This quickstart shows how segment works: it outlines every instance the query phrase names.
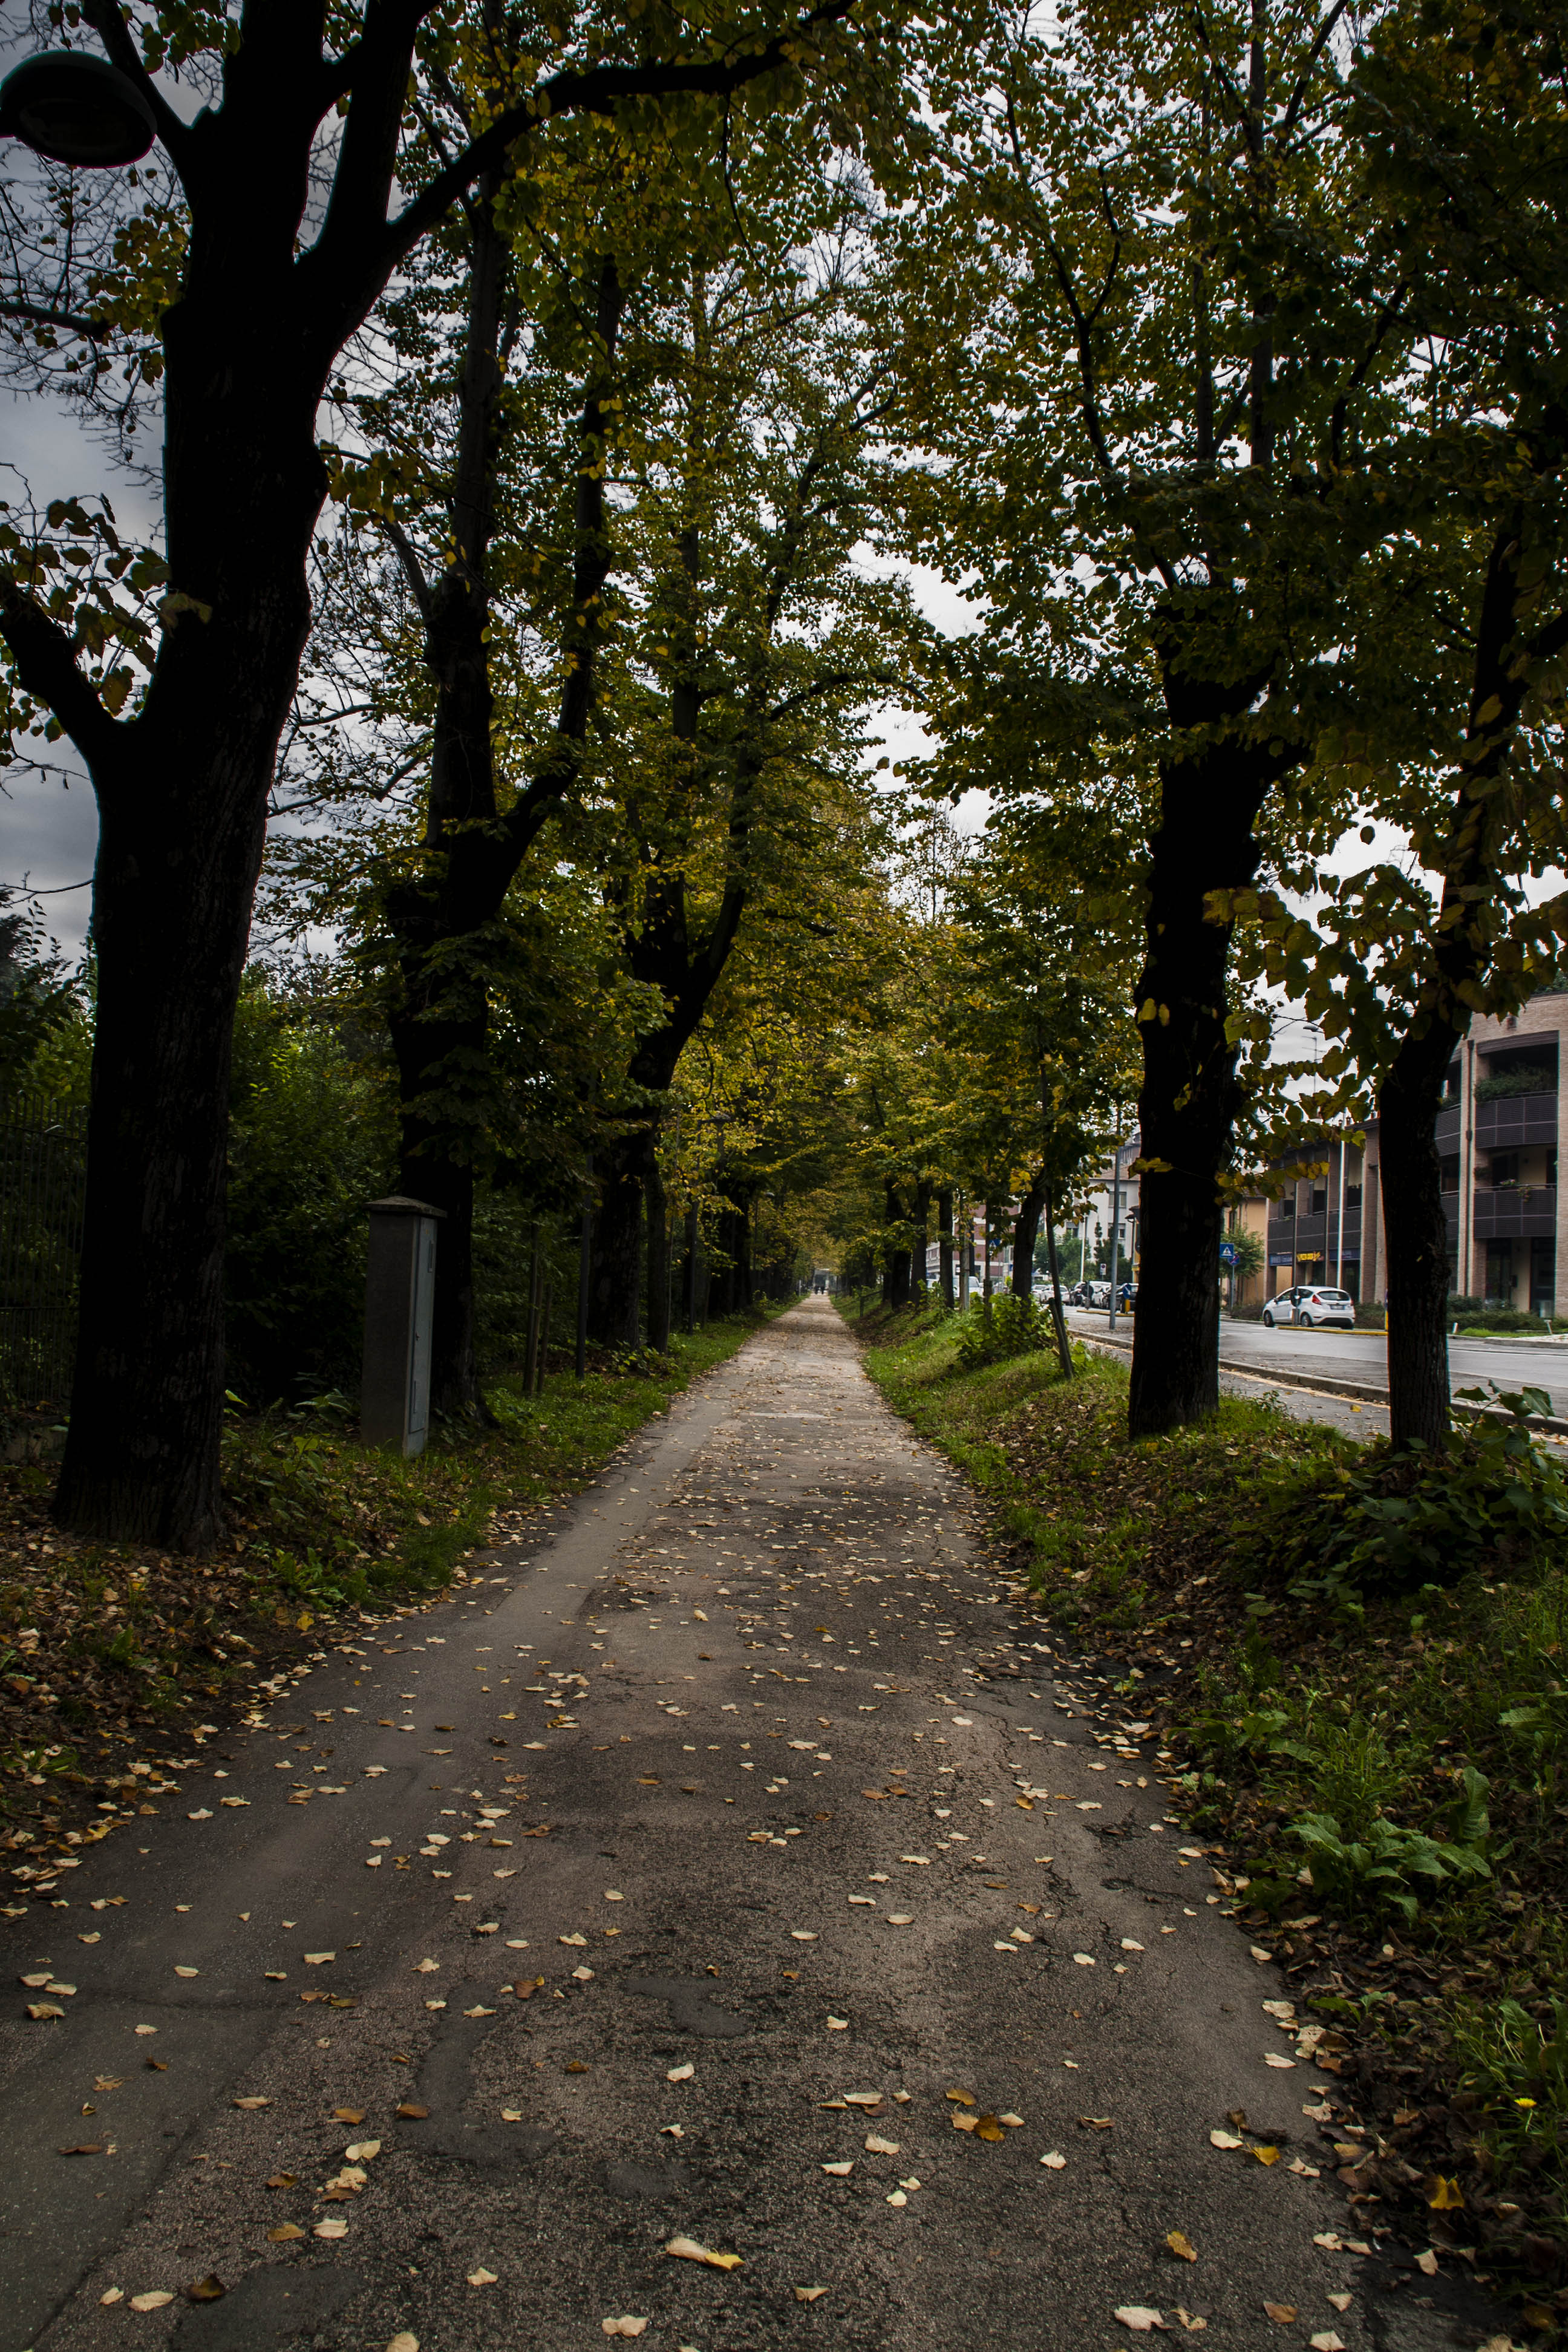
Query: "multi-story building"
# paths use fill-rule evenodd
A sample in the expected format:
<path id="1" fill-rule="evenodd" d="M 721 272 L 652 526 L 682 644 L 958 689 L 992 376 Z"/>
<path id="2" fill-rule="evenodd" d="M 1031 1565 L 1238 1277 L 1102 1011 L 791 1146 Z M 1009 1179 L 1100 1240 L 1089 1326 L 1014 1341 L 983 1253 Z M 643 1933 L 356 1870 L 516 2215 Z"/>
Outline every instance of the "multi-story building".
<path id="1" fill-rule="evenodd" d="M 1449 1069 L 1447 1097 L 1436 1126 L 1448 1223 L 1452 1288 L 1460 1293 L 1542 1315 L 1568 1314 L 1568 1236 L 1557 1176 L 1564 1116 L 1558 1074 L 1568 1020 L 1568 990 L 1533 997 L 1515 1017 L 1478 1017 Z"/>
<path id="2" fill-rule="evenodd" d="M 1568 1017 L 1568 990 L 1538 994 L 1515 1017 L 1478 1017 L 1450 1067 L 1435 1135 L 1442 1163 L 1453 1291 L 1544 1316 L 1568 1314 L 1568 1232 L 1556 1179 L 1563 1116 L 1558 1073 Z M 1364 1150 L 1340 1138 L 1300 1148 L 1282 1164 L 1307 1169 L 1267 1211 L 1267 1297 L 1300 1281 L 1331 1281 L 1367 1301 L 1382 1300 L 1386 1289 L 1385 1227 L 1399 1209 L 1381 1197 L 1376 1123 L 1367 1130 Z"/>

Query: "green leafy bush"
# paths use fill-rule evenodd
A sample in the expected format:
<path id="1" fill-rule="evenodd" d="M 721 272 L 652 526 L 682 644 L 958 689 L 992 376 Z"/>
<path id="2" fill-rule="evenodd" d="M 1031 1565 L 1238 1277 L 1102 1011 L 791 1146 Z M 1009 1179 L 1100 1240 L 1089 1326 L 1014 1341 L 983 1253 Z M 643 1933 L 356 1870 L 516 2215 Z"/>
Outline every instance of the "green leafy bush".
<path id="1" fill-rule="evenodd" d="M 1552 1064 L 1521 1066 L 1479 1081 L 1474 1089 L 1474 1099 L 1478 1103 L 1555 1092 L 1557 1082 L 1556 1069 Z"/>
<path id="2" fill-rule="evenodd" d="M 1490 1878 L 1490 1867 L 1483 1853 L 1471 1845 L 1444 1841 L 1402 1827 L 1382 1816 L 1374 1817 L 1361 1838 L 1346 1837 L 1337 1818 L 1326 1813 L 1307 1813 L 1290 1825 L 1289 1833 L 1308 1850 L 1314 1896 L 1340 1913 L 1397 1911 L 1407 1922 L 1415 1922 L 1423 1895 L 1429 1898 L 1441 1882 Z"/>
<path id="3" fill-rule="evenodd" d="M 1442 1454 L 1370 1448 L 1362 1461 L 1340 1465 L 1317 1490 L 1283 1489 L 1236 1551 L 1237 1565 L 1275 1580 L 1282 1575 L 1295 1593 L 1354 1611 L 1359 1591 L 1406 1591 L 1425 1584 L 1453 1585 L 1471 1571 L 1546 1561 L 1568 1547 L 1568 1481 L 1531 1438 L 1527 1417 L 1550 1412 L 1550 1400 L 1539 1390 L 1506 1392 L 1462 1391 L 1468 1398 L 1501 1408 L 1452 1431 Z"/>
<path id="4" fill-rule="evenodd" d="M 353 1058 L 333 1029 L 297 1017 L 256 979 L 247 984 L 237 1022 L 229 1150 L 229 1225 L 225 1267 L 230 1386 L 258 1405 L 335 1385 L 357 1391 L 362 1345 L 367 1202 L 392 1189 L 395 1166 L 389 1108 L 374 1072 Z"/>
<path id="5" fill-rule="evenodd" d="M 961 1323 L 957 1349 L 957 1361 L 963 1370 L 971 1370 L 990 1363 L 1054 1345 L 1049 1312 L 1033 1300 L 1007 1291 L 1000 1297 L 972 1307 Z"/>

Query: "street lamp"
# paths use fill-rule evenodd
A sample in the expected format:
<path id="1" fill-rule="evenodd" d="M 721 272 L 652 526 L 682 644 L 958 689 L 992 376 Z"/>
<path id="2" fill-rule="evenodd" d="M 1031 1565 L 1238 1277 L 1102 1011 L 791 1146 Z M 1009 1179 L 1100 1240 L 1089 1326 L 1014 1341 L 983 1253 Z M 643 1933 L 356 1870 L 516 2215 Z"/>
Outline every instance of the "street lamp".
<path id="1" fill-rule="evenodd" d="M 14 68 L 0 86 L 0 136 L 13 137 L 50 160 L 69 165 L 115 167 L 133 163 L 148 152 L 157 134 L 153 109 L 130 78 L 105 59 L 73 51 L 51 51 L 30 58 Z"/>

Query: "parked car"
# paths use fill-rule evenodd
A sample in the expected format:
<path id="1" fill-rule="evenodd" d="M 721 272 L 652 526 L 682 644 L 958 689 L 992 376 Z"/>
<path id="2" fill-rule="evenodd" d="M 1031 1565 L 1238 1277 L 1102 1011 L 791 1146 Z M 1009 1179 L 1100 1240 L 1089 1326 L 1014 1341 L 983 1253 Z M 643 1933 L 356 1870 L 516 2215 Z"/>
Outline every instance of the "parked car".
<path id="1" fill-rule="evenodd" d="M 1284 1324 L 1302 1328 L 1355 1328 L 1355 1307 L 1350 1293 L 1342 1288 L 1320 1286 L 1298 1286 L 1277 1295 L 1264 1306 L 1261 1319 L 1265 1328 L 1271 1329 Z"/>

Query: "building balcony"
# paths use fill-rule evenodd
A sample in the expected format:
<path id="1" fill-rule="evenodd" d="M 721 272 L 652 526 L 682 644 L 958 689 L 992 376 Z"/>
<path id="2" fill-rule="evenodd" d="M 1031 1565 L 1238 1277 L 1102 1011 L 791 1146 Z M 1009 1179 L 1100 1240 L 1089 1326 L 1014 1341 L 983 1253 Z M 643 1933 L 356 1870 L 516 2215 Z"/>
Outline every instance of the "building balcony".
<path id="1" fill-rule="evenodd" d="M 1473 1237 L 1478 1243 L 1494 1240 L 1554 1236 L 1557 1229 L 1557 1188 L 1520 1186 L 1516 1188 L 1477 1189 L 1474 1199 Z"/>
<path id="2" fill-rule="evenodd" d="M 1461 1107 L 1456 1103 L 1439 1111 L 1435 1123 L 1435 1139 L 1439 1151 L 1452 1150 L 1458 1148 L 1461 1129 Z"/>
<path id="3" fill-rule="evenodd" d="M 1476 1104 L 1474 1118 L 1474 1141 L 1478 1150 L 1514 1149 L 1536 1144 L 1554 1145 L 1558 1139 L 1558 1099 L 1556 1092 L 1499 1098 Z"/>

